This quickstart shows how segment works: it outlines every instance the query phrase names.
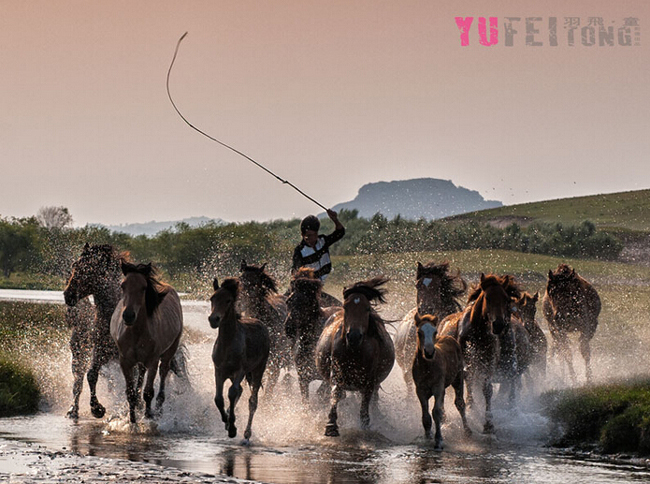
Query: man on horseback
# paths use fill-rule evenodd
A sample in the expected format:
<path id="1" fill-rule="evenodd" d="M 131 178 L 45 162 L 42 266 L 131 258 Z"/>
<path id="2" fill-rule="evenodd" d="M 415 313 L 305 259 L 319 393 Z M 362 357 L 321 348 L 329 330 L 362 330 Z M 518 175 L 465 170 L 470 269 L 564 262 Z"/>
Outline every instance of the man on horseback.
<path id="1" fill-rule="evenodd" d="M 326 213 L 335 225 L 335 231 L 328 235 L 319 235 L 320 222 L 316 216 L 310 215 L 303 219 L 300 225 L 301 230 L 302 240 L 294 250 L 293 259 L 292 270 L 296 271 L 302 267 L 308 267 L 314 269 L 316 275 L 323 283 L 327 276 L 331 271 L 332 267 L 329 252 L 329 247 L 334 243 L 340 240 L 345 234 L 345 228 L 338 219 L 337 213 L 329 208 Z"/>

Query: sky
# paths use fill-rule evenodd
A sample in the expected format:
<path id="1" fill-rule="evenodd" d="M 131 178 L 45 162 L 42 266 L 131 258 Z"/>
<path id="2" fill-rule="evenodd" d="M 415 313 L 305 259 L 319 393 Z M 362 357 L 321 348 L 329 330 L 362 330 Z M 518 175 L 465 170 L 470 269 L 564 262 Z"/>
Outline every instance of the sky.
<path id="1" fill-rule="evenodd" d="M 650 188 L 650 3 L 645 0 L 540 1 L 416 0 L 244 0 L 176 1 L 0 0 L 0 217 L 35 215 L 42 206 L 66 206 L 78 227 L 89 223 L 120 224 L 203 216 L 233 221 L 284 219 L 320 212 L 320 208 L 243 158 L 198 134 L 182 121 L 167 98 L 166 77 L 178 38 L 187 31 L 169 80 L 173 99 L 190 123 L 248 155 L 328 207 L 354 198 L 362 184 L 426 177 L 446 179 L 506 204 Z M 480 44 L 479 17 L 497 17 L 498 43 L 488 46 Z M 614 27 L 614 45 L 599 45 L 599 27 L 590 30 L 589 17 L 602 17 L 604 26 Z M 640 19 L 630 46 L 619 45 L 618 30 L 629 16 Z M 473 17 L 465 47 L 455 17 Z M 512 46 L 506 45 L 506 17 L 520 17 L 513 24 Z M 557 17 L 557 45 L 551 45 L 549 23 Z M 527 17 L 542 19 L 530 21 L 531 41 L 542 45 L 525 45 Z M 580 19 L 577 29 L 565 29 L 565 16 Z"/>

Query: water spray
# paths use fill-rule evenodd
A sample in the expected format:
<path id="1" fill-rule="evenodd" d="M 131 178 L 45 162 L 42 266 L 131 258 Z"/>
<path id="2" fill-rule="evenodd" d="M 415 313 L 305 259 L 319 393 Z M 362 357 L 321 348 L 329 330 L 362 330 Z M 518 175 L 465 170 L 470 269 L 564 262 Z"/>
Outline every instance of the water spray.
<path id="1" fill-rule="evenodd" d="M 293 184 L 287 180 L 282 178 L 249 156 L 227 144 L 206 133 L 189 122 L 186 118 L 180 111 L 172 98 L 169 85 L 171 72 L 178 53 L 179 48 L 182 41 L 187 36 L 188 32 L 185 32 L 178 40 L 175 50 L 167 75 L 167 80 L 166 85 L 168 97 L 176 112 L 187 125 L 202 135 L 211 140 L 232 151 L 248 160 L 284 184 L 288 185 L 303 196 L 317 205 L 321 208 L 327 211 L 328 209 L 323 205 L 305 193 Z"/>

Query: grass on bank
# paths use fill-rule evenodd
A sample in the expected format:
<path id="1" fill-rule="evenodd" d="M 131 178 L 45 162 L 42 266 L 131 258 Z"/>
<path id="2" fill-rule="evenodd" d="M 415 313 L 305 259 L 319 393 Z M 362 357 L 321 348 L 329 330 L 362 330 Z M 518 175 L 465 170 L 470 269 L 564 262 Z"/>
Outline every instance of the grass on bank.
<path id="1" fill-rule="evenodd" d="M 31 370 L 26 366 L 16 361 L 10 360 L 7 356 L 0 353 L 0 417 L 6 417 L 33 413 L 37 411 L 40 397 L 40 391 L 35 377 Z"/>
<path id="2" fill-rule="evenodd" d="M 587 446 L 597 444 L 602 452 L 607 453 L 634 452 L 643 455 L 650 455 L 650 377 L 625 382 L 549 392 L 542 396 L 548 407 L 548 414 L 552 421 L 561 425 L 562 435 L 555 444 L 562 446 Z"/>

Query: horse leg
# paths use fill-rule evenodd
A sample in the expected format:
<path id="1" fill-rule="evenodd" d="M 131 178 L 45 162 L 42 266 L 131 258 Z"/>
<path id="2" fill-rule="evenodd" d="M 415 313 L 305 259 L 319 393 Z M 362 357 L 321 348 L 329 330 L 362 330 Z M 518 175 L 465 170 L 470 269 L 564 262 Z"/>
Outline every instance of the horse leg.
<path id="1" fill-rule="evenodd" d="M 580 346 L 580 351 L 585 362 L 585 367 L 587 384 L 592 382 L 592 372 L 590 362 L 590 340 L 582 334 L 581 334 L 579 342 Z"/>
<path id="2" fill-rule="evenodd" d="M 362 395 L 362 399 L 360 408 L 360 412 L 361 428 L 364 430 L 368 430 L 370 426 L 369 406 L 375 392 L 375 389 L 371 387 L 363 390 Z"/>
<path id="3" fill-rule="evenodd" d="M 299 368 L 298 374 L 299 385 L 302 399 L 302 403 L 306 405 L 309 403 L 309 376 L 306 370 Z"/>
<path id="4" fill-rule="evenodd" d="M 258 393 L 260 388 L 265 367 L 263 364 L 260 369 L 256 369 L 250 376 L 249 382 L 251 391 L 251 395 L 249 399 L 249 414 L 247 426 L 244 433 L 244 441 L 242 443 L 247 445 L 252 433 L 252 424 L 254 415 L 257 409 L 258 401 Z"/>
<path id="5" fill-rule="evenodd" d="M 422 414 L 422 423 L 424 430 L 425 434 L 425 438 L 430 440 L 432 437 L 431 429 L 432 425 L 432 419 L 429 413 L 429 406 L 428 401 L 430 396 L 428 392 L 416 386 L 416 393 L 418 398 L 420 402 Z"/>
<path id="6" fill-rule="evenodd" d="M 466 437 L 469 436 L 473 433 L 469 427 L 466 416 L 466 406 L 463 393 L 464 393 L 464 372 L 461 370 L 452 384 L 455 394 L 455 398 L 454 403 L 461 417 Z"/>
<path id="7" fill-rule="evenodd" d="M 331 408 L 329 413 L 328 422 L 326 426 L 325 433 L 326 436 L 335 437 L 340 436 L 337 423 L 337 408 L 338 402 L 342 399 L 344 392 L 340 385 L 334 384 L 332 387 L 330 400 Z"/>
<path id="8" fill-rule="evenodd" d="M 270 397 L 273 393 L 274 388 L 279 378 L 280 372 L 280 362 L 277 358 L 273 358 L 268 364 L 266 374 L 267 374 L 266 391 Z"/>
<path id="9" fill-rule="evenodd" d="M 102 418 L 105 414 L 105 407 L 100 404 L 96 396 L 96 387 L 100 370 L 108 361 L 109 357 L 106 351 L 98 350 L 96 345 L 94 348 L 91 367 L 87 374 L 87 378 L 90 392 L 90 403 L 92 415 L 96 418 Z"/>
<path id="10" fill-rule="evenodd" d="M 125 381 L 126 387 L 126 393 L 127 401 L 129 405 L 129 414 L 130 422 L 135 424 L 136 420 L 136 409 L 138 396 L 137 394 L 136 387 L 134 384 L 134 376 L 133 365 L 120 361 L 120 364 Z"/>
<path id="11" fill-rule="evenodd" d="M 162 412 L 162 407 L 165 400 L 165 391 L 166 379 L 168 375 L 170 368 L 170 359 L 161 360 L 159 370 L 159 390 L 156 399 L 156 414 L 161 416 Z"/>
<path id="12" fill-rule="evenodd" d="M 222 377 L 219 371 L 215 370 L 215 378 L 216 392 L 214 401 L 216 406 L 220 413 L 222 420 L 226 425 L 226 431 L 228 428 L 228 415 L 224 408 L 223 387 L 225 381 Z"/>
<path id="13" fill-rule="evenodd" d="M 159 361 L 156 358 L 153 363 L 148 366 L 145 384 L 143 393 L 143 397 L 145 402 L 145 414 L 146 418 L 153 418 L 153 413 L 151 407 L 151 403 L 153 399 L 154 395 L 154 384 L 155 378 L 158 372 Z"/>
<path id="14" fill-rule="evenodd" d="M 78 417 L 79 401 L 83 386 L 83 381 L 88 365 L 90 358 L 89 346 L 90 342 L 87 334 L 77 328 L 74 328 L 70 340 L 70 347 L 72 355 L 72 362 L 71 367 L 74 378 L 73 387 L 73 403 L 66 415 L 69 418 L 76 420 Z"/>
<path id="15" fill-rule="evenodd" d="M 485 399 L 486 408 L 485 415 L 485 421 L 483 433 L 488 434 L 494 433 L 494 426 L 492 421 L 491 402 L 492 397 L 493 393 L 493 389 L 492 382 L 490 377 L 485 377 L 483 383 L 483 392 Z"/>
<path id="16" fill-rule="evenodd" d="M 439 451 L 443 449 L 443 440 L 441 430 L 441 424 L 444 412 L 444 401 L 445 391 L 444 384 L 442 381 L 438 388 L 434 389 L 434 407 L 432 413 L 435 426 L 435 442 L 434 449 Z"/>
<path id="17" fill-rule="evenodd" d="M 227 428 L 229 437 L 234 438 L 237 434 L 237 429 L 235 425 L 235 407 L 243 391 L 241 384 L 244 376 L 243 374 L 237 376 L 234 380 L 228 392 L 229 403 L 228 418 Z"/>

